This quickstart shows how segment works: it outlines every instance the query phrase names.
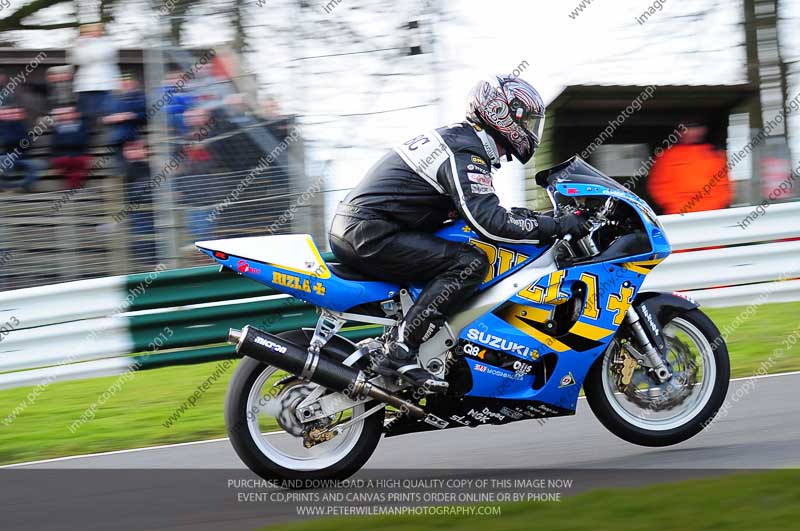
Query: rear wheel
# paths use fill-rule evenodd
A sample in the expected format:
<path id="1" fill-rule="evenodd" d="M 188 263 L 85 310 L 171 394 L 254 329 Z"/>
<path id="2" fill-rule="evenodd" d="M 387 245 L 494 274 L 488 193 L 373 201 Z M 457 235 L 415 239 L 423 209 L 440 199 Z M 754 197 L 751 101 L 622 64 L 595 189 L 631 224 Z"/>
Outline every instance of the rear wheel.
<path id="1" fill-rule="evenodd" d="M 225 418 L 230 440 L 237 454 L 251 470 L 265 479 L 295 481 L 332 479 L 336 480 L 345 479 L 360 469 L 373 453 L 382 434 L 384 411 L 380 410 L 347 426 L 329 440 L 306 447 L 302 431 L 314 428 L 325 430 L 337 424 L 342 424 L 362 414 L 378 403 L 372 402 L 357 405 L 346 411 L 319 421 L 315 426 L 299 423 L 293 409 L 312 392 L 320 392 L 317 385 L 304 382 L 286 372 L 246 356 L 236 369 L 228 389 L 225 406 Z M 308 346 L 308 334 L 300 330 L 277 335 L 302 347 Z"/>
<path id="2" fill-rule="evenodd" d="M 614 340 L 604 355 L 595 362 L 586 379 L 584 387 L 589 405 L 600 422 L 615 435 L 632 443 L 647 446 L 664 446 L 676 444 L 692 437 L 711 421 L 723 403 L 728 387 L 730 373 L 728 353 L 719 331 L 710 319 L 699 310 L 694 309 L 677 316 L 667 323 L 661 323 L 667 348 L 667 361 L 672 373 L 671 379 L 660 384 L 650 377 L 645 367 L 640 366 L 623 345 L 627 338 L 621 337 Z"/>

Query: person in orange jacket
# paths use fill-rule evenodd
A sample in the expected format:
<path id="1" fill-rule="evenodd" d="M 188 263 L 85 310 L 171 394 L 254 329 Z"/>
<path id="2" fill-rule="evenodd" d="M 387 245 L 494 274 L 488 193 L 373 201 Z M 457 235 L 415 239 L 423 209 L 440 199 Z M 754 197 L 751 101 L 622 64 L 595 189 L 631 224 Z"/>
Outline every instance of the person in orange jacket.
<path id="1" fill-rule="evenodd" d="M 732 187 L 728 176 L 727 159 L 725 152 L 717 150 L 704 140 L 708 129 L 702 124 L 687 124 L 680 137 L 679 143 L 669 148 L 657 156 L 648 178 L 647 189 L 650 196 L 661 208 L 664 214 L 686 213 L 728 208 L 732 201 Z"/>

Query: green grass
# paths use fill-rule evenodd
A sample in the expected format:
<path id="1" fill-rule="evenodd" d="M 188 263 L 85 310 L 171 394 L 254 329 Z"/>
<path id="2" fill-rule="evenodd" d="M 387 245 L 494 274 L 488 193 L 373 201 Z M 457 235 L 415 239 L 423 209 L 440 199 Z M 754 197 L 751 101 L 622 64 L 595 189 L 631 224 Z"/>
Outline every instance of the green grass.
<path id="1" fill-rule="evenodd" d="M 604 489 L 564 498 L 559 502 L 501 504 L 501 516 L 448 516 L 432 515 L 356 517 L 319 519 L 286 525 L 266 527 L 261 530 L 322 531 L 346 529 L 353 531 L 378 529 L 394 531 L 490 529 L 494 531 L 567 530 L 603 530 L 607 529 L 632 531 L 685 529 L 690 530 L 760 531 L 797 529 L 800 512 L 800 470 L 782 470 L 742 474 L 645 487 Z"/>
<path id="2" fill-rule="evenodd" d="M 740 325 L 735 326 L 736 318 L 744 315 L 745 307 L 723 308 L 709 308 L 703 309 L 710 317 L 724 334 L 726 325 L 732 328 L 727 340 L 733 377 L 747 376 L 758 373 L 761 369 L 761 365 L 771 359 L 767 371 L 773 373 L 800 370 L 800 344 L 788 347 L 787 338 L 792 335 L 796 338 L 800 331 L 800 302 L 785 303 L 757 306 L 751 317 L 739 319 Z M 776 349 L 783 349 L 782 353 L 776 353 Z"/>
<path id="3" fill-rule="evenodd" d="M 105 392 L 116 382 L 117 376 L 51 384 L 9 427 L 0 423 L 0 462 L 7 463 L 53 457 L 222 437 L 225 433 L 222 406 L 227 385 L 234 368 L 229 368 L 200 398 L 194 407 L 185 411 L 180 419 L 167 429 L 163 424 L 168 418 L 215 370 L 217 362 L 206 364 L 160 369 L 135 373 L 131 379 L 121 384 L 120 390 L 97 408 L 95 418 L 81 425 L 72 433 L 69 428 Z M 20 388 L 0 392 L 0 421 L 22 402 L 33 388 Z"/>
<path id="4" fill-rule="evenodd" d="M 1 422 L 34 388 L 25 388 L 0 391 L 0 464 L 54 457 L 224 437 L 223 403 L 225 390 L 234 368 L 229 368 L 198 401 L 196 406 L 186 411 L 174 425 L 168 428 L 162 424 L 215 370 L 217 362 L 199 365 L 167 368 L 140 372 L 127 382 L 96 411 L 96 417 L 82 425 L 73 433 L 67 428 L 118 379 L 113 377 L 51 384 L 9 427 Z M 775 348 L 784 347 L 783 340 L 799 327 L 800 302 L 760 306 L 752 318 L 743 322 L 728 338 L 734 377 L 751 375 L 759 371 L 761 363 L 772 355 Z M 800 345 L 776 357 L 768 372 L 779 372 L 800 369 Z M 743 308 L 706 310 L 721 330 L 742 312 Z"/>

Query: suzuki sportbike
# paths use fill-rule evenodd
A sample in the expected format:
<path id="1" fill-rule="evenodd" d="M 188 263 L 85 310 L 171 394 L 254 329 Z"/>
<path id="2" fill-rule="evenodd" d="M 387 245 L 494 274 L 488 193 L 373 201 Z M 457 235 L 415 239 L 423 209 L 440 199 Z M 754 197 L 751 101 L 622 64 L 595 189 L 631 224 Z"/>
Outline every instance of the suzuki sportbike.
<path id="1" fill-rule="evenodd" d="M 317 326 L 273 333 L 250 326 L 230 331 L 229 338 L 243 358 L 232 377 L 225 404 L 226 425 L 233 447 L 249 468 L 264 478 L 282 480 L 343 479 L 358 471 L 373 453 L 381 438 L 425 431 L 493 425 L 574 414 L 581 387 L 594 414 L 613 434 L 634 444 L 649 446 L 673 445 L 696 435 L 714 417 L 726 394 L 729 376 L 728 352 L 718 329 L 692 299 L 678 294 L 640 290 L 647 275 L 672 252 L 663 227 L 646 202 L 577 157 L 537 174 L 536 182 L 547 190 L 556 215 L 581 211 L 586 218 L 589 234 L 577 240 L 564 239 L 538 246 L 485 242 L 461 219 L 446 224 L 435 234 L 443 239 L 473 244 L 484 251 L 493 265 L 481 287 L 420 350 L 420 365 L 450 382 L 447 393 L 431 394 L 370 370 L 369 356 L 380 355 L 383 337 L 403 318 L 424 284 L 399 285 L 369 278 L 338 264 L 324 261 L 310 235 L 280 235 L 197 242 L 197 246 L 228 269 L 289 294 L 287 305 L 300 299 L 318 308 Z M 342 332 L 372 335 L 354 343 Z M 275 322 L 266 327 L 287 329 L 287 322 Z"/>

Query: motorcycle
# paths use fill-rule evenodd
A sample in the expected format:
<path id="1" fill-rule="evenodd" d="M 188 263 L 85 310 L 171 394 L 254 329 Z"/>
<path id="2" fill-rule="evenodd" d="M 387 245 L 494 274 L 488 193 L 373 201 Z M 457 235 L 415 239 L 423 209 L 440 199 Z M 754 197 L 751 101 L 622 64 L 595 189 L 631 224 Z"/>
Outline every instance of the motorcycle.
<path id="1" fill-rule="evenodd" d="M 537 173 L 535 182 L 546 189 L 556 215 L 580 211 L 587 220 L 588 235 L 576 240 L 568 238 L 537 246 L 482 241 L 463 219 L 447 223 L 436 233 L 439 238 L 475 245 L 486 253 L 492 266 L 479 291 L 419 350 L 420 365 L 450 382 L 447 393 L 433 394 L 371 371 L 369 357 L 381 354 L 381 338 L 368 338 L 355 343 L 339 333 L 347 323 L 362 323 L 386 332 L 397 325 L 424 285 L 404 286 L 372 279 L 336 263 L 325 263 L 310 235 L 280 235 L 197 242 L 196 246 L 223 266 L 319 308 L 317 326 L 273 334 L 249 325 L 228 335 L 243 358 L 232 377 L 225 402 L 226 425 L 234 450 L 251 470 L 269 480 L 345 479 L 358 471 L 371 456 L 381 438 L 416 432 L 502 424 L 574 414 L 581 387 L 594 414 L 608 430 L 630 443 L 647 446 L 670 446 L 696 435 L 713 419 L 727 392 L 729 373 L 728 349 L 718 329 L 691 298 L 682 295 L 639 290 L 647 274 L 670 254 L 671 248 L 660 221 L 643 200 L 578 157 Z"/>

